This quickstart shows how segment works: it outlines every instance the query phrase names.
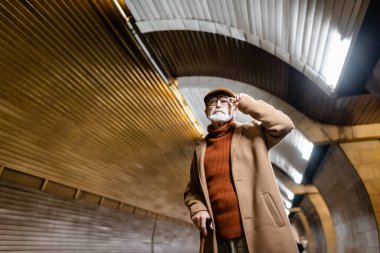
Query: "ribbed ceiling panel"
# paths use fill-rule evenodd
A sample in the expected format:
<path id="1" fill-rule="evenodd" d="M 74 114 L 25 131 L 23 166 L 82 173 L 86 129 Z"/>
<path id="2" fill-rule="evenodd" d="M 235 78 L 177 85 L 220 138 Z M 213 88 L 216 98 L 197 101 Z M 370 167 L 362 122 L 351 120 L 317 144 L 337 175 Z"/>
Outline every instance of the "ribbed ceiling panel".
<path id="1" fill-rule="evenodd" d="M 312 80 L 324 87 L 325 84 L 336 85 L 335 81 L 330 81 L 329 67 L 332 61 L 330 54 L 336 54 L 343 46 L 335 46 L 336 40 L 347 39 L 348 46 L 359 28 L 370 0 L 359 1 L 353 0 L 328 0 L 324 1 L 310 0 L 305 1 L 281 0 L 273 0 L 269 1 L 253 0 L 232 1 L 228 0 L 216 1 L 210 0 L 192 1 L 188 0 L 182 1 L 175 1 L 161 0 L 157 1 L 145 0 L 124 0 L 134 17 L 141 32 L 145 33 L 155 31 L 178 30 L 189 30 L 215 33 L 231 37 L 248 42 L 267 51 L 293 66 Z M 344 52 L 341 57 L 343 62 L 346 56 Z M 337 66 L 336 71 L 340 73 Z"/>
<path id="2" fill-rule="evenodd" d="M 269 92 L 281 98 L 286 97 L 287 91 L 288 65 L 282 62 L 266 52 L 247 43 L 228 37 L 201 32 L 183 31 L 175 31 L 171 32 L 160 32 L 145 34 L 145 37 L 151 47 L 154 48 L 158 55 L 162 55 L 162 60 L 171 70 L 174 76 L 190 76 L 194 75 L 207 76 L 218 76 L 243 82 L 252 84 Z"/>
<path id="3" fill-rule="evenodd" d="M 187 212 L 182 203 L 182 191 L 187 179 L 188 167 L 192 154 L 193 144 L 198 135 L 174 96 L 129 37 L 118 13 L 111 0 L 93 1 L 9 1 L 0 3 L 0 119 L 0 163 L 29 173 L 112 198 L 160 213 L 179 218 L 187 217 Z"/>
<path id="4" fill-rule="evenodd" d="M 325 95 L 322 91 L 311 85 L 311 81 L 305 78 L 299 83 L 291 77 L 295 77 L 298 75 L 292 75 L 295 73 L 289 73 L 289 84 L 293 85 L 292 89 L 289 87 L 288 101 L 296 107 L 303 111 L 303 113 L 323 123 L 339 125 L 353 125 L 379 123 L 380 121 L 380 104 L 378 100 L 369 94 L 345 97 L 341 97 L 331 98 Z"/>
<path id="5" fill-rule="evenodd" d="M 187 76 L 212 76 L 230 79 L 250 84 L 267 92 L 285 101 L 310 118 L 322 123 L 338 125 L 352 125 L 376 123 L 380 122 L 380 104 L 375 98 L 368 94 L 359 96 L 345 97 L 341 98 L 328 96 L 301 73 L 270 54 L 248 43 L 228 37 L 210 33 L 187 31 L 167 31 L 143 34 L 146 40 L 160 58 L 176 77 Z"/>

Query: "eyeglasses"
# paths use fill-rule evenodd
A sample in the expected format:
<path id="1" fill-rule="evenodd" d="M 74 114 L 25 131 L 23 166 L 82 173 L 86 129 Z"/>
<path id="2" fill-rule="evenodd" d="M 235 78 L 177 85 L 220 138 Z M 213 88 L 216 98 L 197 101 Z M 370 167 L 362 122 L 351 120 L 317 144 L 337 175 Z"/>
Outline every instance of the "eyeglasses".
<path id="1" fill-rule="evenodd" d="M 218 100 L 219 100 L 222 106 L 227 107 L 231 102 L 231 98 L 221 97 L 214 97 L 212 98 L 211 98 L 206 102 L 207 106 L 214 106 L 216 105 Z"/>

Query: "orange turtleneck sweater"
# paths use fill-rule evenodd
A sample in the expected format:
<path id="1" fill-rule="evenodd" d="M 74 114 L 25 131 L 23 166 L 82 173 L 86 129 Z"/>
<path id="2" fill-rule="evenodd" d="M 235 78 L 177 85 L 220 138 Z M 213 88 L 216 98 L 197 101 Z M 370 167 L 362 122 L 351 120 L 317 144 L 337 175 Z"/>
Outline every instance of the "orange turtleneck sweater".
<path id="1" fill-rule="evenodd" d="M 235 122 L 231 121 L 217 129 L 213 129 L 211 124 L 208 126 L 207 145 L 204 161 L 205 172 L 210 200 L 218 234 L 223 239 L 232 239 L 241 237 L 243 234 L 242 224 L 241 222 L 237 196 L 232 179 L 230 152 L 232 137 Z"/>

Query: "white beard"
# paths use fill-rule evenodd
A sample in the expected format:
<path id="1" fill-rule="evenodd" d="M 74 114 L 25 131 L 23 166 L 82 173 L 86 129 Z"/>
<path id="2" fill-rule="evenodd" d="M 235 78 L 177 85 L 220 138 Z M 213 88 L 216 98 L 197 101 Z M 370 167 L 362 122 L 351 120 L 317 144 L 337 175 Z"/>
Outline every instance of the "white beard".
<path id="1" fill-rule="evenodd" d="M 231 120 L 232 119 L 232 115 L 228 113 L 227 114 L 222 112 L 217 112 L 213 114 L 210 114 L 208 117 L 208 119 L 212 122 L 218 122 L 225 123 Z"/>

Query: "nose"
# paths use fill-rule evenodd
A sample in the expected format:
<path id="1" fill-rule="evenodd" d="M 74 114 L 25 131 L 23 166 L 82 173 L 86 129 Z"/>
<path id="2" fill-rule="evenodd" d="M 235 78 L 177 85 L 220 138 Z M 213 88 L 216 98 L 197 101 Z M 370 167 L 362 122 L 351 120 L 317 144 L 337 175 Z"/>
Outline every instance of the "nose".
<path id="1" fill-rule="evenodd" d="M 221 101 L 219 100 L 221 99 L 217 99 L 215 106 L 216 107 L 221 107 L 222 105 Z"/>

